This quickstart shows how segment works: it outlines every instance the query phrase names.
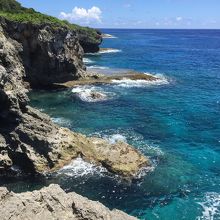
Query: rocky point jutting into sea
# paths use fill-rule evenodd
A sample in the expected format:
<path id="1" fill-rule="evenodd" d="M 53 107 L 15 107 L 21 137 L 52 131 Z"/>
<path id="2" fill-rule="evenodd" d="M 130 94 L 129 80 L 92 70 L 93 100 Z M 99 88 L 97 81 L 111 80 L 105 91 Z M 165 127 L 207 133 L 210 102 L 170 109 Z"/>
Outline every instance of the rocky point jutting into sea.
<path id="1" fill-rule="evenodd" d="M 18 167 L 24 173 L 39 174 L 55 171 L 70 163 L 74 159 L 80 157 L 89 162 L 104 166 L 109 171 L 130 179 L 134 177 L 143 166 L 150 166 L 149 160 L 130 145 L 122 142 L 118 142 L 113 144 L 103 139 L 92 137 L 89 138 L 81 134 L 73 132 L 66 128 L 60 127 L 53 123 L 49 117 L 38 110 L 29 106 L 27 93 L 29 89 L 36 88 L 50 88 L 57 84 L 61 84 L 72 81 L 96 79 L 100 77 L 99 75 L 88 73 L 82 59 L 84 51 L 89 52 L 97 52 L 102 39 L 100 33 L 91 29 L 73 29 L 64 25 L 56 25 L 47 21 L 38 23 L 27 21 L 19 21 L 13 17 L 13 12 L 5 13 L 3 8 L 0 18 L 0 174 L 4 179 L 4 175 L 15 175 L 13 167 Z M 110 212 L 102 206 L 98 204 L 104 211 L 108 212 L 107 217 L 101 217 L 97 218 L 85 215 L 81 213 L 83 208 L 90 212 L 90 208 L 86 206 L 81 206 L 79 211 L 72 206 L 69 202 L 66 206 L 62 206 L 62 210 L 71 212 L 73 208 L 74 217 L 66 212 L 67 217 L 62 219 L 131 219 L 128 217 L 117 217 L 118 213 Z M 48 193 L 53 199 L 53 192 L 49 188 L 48 192 L 44 190 L 39 192 L 24 194 L 38 207 L 43 205 L 42 194 Z M 55 197 L 51 204 L 47 202 L 44 204 L 50 205 L 49 214 L 43 212 L 41 219 L 57 219 L 56 212 L 56 208 L 59 202 Z M 1 203 L 2 205 L 9 194 L 12 199 L 19 196 L 11 194 L 5 189 L 1 189 Z M 12 219 L 19 219 L 21 215 L 31 219 L 33 217 L 26 215 L 28 209 L 24 209 L 25 213 L 12 216 Z M 62 201 L 68 196 L 59 189 Z M 72 200 L 75 205 L 74 196 L 81 198 L 77 195 L 68 195 Z M 13 203 L 7 202 L 4 209 L 8 209 Z M 31 16 L 35 16 L 35 12 L 31 10 Z M 21 7 L 22 14 L 25 9 Z M 15 211 L 20 213 L 23 209 Z M 81 216 L 75 218 L 75 214 Z M 11 215 L 8 212 L 6 216 Z"/>

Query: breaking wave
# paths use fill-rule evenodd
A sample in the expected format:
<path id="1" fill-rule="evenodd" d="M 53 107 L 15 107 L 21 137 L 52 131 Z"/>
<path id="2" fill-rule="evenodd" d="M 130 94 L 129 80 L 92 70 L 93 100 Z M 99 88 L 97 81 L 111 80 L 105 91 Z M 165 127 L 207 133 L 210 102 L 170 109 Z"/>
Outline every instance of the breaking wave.
<path id="1" fill-rule="evenodd" d="M 62 117 L 53 117 L 51 118 L 53 122 L 61 126 L 68 127 L 70 127 L 71 123 L 71 121 Z"/>
<path id="2" fill-rule="evenodd" d="M 109 67 L 101 66 L 95 65 L 91 65 L 93 66 L 88 66 L 87 69 L 101 69 L 102 70 L 109 69 Z"/>
<path id="3" fill-rule="evenodd" d="M 86 55 L 95 56 L 104 54 L 113 53 L 119 53 L 123 51 L 119 49 L 107 48 L 106 49 L 102 49 L 98 52 L 94 53 L 86 53 Z"/>
<path id="4" fill-rule="evenodd" d="M 102 38 L 107 39 L 113 39 L 118 38 L 116 36 L 109 34 L 103 34 Z"/>
<path id="5" fill-rule="evenodd" d="M 82 101 L 87 102 L 98 102 L 107 100 L 113 97 L 115 95 L 112 93 L 103 91 L 100 87 L 92 86 L 80 86 L 72 89 L 72 93 Z"/>
<path id="6" fill-rule="evenodd" d="M 208 192 L 205 196 L 204 202 L 200 202 L 199 204 L 201 205 L 203 209 L 202 216 L 198 217 L 197 220 L 211 220 L 220 219 L 220 195 L 219 193 L 211 192 L 209 194 Z"/>
<path id="7" fill-rule="evenodd" d="M 126 137 L 120 134 L 115 134 L 111 136 L 108 138 L 109 143 L 114 144 L 118 142 L 127 142 L 127 141 Z"/>
<path id="8" fill-rule="evenodd" d="M 101 50 L 97 53 L 101 54 L 112 53 L 119 53 L 123 51 L 119 49 L 108 48 L 110 49 Z"/>
<path id="9" fill-rule="evenodd" d="M 85 161 L 81 158 L 76 158 L 78 159 L 73 160 L 69 165 L 65 166 L 57 172 L 58 176 L 60 174 L 72 177 L 86 176 L 89 175 L 99 174 L 99 175 L 103 173 L 103 174 L 108 172 L 107 171 L 104 167 L 94 165 L 94 164 L 89 163 Z"/>
<path id="10" fill-rule="evenodd" d="M 83 62 L 86 64 L 90 64 L 95 62 L 88 58 L 83 58 Z"/>
<path id="11" fill-rule="evenodd" d="M 146 80 L 141 80 L 143 79 L 138 80 L 134 80 L 126 78 L 126 77 L 120 80 L 112 80 L 112 82 L 118 86 L 123 87 L 129 88 L 136 87 L 154 86 L 160 85 L 164 85 L 169 84 L 169 81 L 164 75 L 160 74 L 153 75 L 148 73 L 146 73 L 146 75 L 150 75 L 155 77 L 158 79 L 150 81 Z"/>

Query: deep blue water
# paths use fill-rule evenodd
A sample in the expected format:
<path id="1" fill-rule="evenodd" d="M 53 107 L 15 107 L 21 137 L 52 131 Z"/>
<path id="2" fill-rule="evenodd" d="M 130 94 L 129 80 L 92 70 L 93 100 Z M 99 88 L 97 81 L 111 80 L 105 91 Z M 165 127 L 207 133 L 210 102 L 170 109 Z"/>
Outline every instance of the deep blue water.
<path id="1" fill-rule="evenodd" d="M 72 94 L 71 90 L 48 93 L 43 91 L 30 93 L 33 105 L 38 107 L 52 116 L 56 122 L 77 131 L 90 135 L 96 135 L 109 138 L 116 134 L 122 135 L 130 143 L 140 150 L 153 161 L 155 169 L 147 174 L 143 179 L 130 184 L 124 183 L 111 176 L 100 175 L 98 171 L 88 173 L 84 175 L 67 175 L 63 173 L 55 177 L 48 178 L 44 183 L 57 182 L 68 191 L 76 191 L 92 199 L 98 200 L 111 208 L 115 207 L 123 210 L 142 219 L 155 220 L 190 220 L 201 219 L 216 220 L 220 219 L 220 30 L 102 30 L 107 33 L 112 34 L 118 38 L 104 40 L 102 47 L 120 49 L 122 52 L 94 55 L 87 55 L 86 58 L 94 62 L 87 66 L 127 69 L 161 75 L 168 84 L 129 86 L 125 84 L 115 85 L 101 85 L 94 88 L 109 93 L 111 98 L 102 102 L 87 102 L 80 100 Z"/>

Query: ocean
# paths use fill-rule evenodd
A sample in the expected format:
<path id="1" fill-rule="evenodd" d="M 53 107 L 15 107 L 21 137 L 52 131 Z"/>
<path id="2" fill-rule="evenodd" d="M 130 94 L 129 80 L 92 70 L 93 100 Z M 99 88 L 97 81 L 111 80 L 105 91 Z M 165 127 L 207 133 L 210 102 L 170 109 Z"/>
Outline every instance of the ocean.
<path id="1" fill-rule="evenodd" d="M 41 179 L 32 179 L 4 180 L 4 185 L 18 192 L 37 188 L 52 183 L 57 183 L 68 192 L 74 191 L 91 199 L 100 201 L 110 208 L 118 208 L 141 219 L 152 220 L 220 220 L 220 214 L 220 30 L 121 30 L 105 29 L 101 31 L 115 36 L 115 38 L 104 39 L 101 47 L 113 49 L 101 53 L 85 55 L 84 61 L 89 69 L 93 69 L 110 74 L 129 70 L 151 74 L 158 77 L 158 81 L 154 83 L 148 83 L 141 81 L 132 82 L 128 80 L 123 80 L 112 85 L 105 85 L 85 86 L 67 90 L 49 92 L 43 91 L 34 91 L 30 93 L 31 105 L 37 107 L 51 116 L 56 123 L 87 135 L 102 137 L 112 141 L 121 140 L 130 143 L 151 159 L 153 166 L 151 170 L 143 172 L 141 177 L 131 183 L 124 182 L 118 177 L 107 173 L 105 169 L 87 163 L 79 159 L 55 174 Z M 98 91 L 104 94 L 106 98 L 101 101 L 95 102 L 88 98 L 91 91 Z"/>

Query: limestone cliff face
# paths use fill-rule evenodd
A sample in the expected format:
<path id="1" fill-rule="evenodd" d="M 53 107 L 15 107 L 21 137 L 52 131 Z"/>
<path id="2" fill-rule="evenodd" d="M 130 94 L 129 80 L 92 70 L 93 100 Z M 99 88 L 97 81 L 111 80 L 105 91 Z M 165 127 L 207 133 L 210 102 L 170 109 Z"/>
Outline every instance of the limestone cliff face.
<path id="1" fill-rule="evenodd" d="M 86 72 L 85 73 L 86 68 L 82 60 L 83 54 L 83 50 L 81 46 L 76 32 L 69 30 L 65 28 L 52 28 L 51 26 L 44 24 L 40 25 L 36 25 L 28 23 L 22 23 L 9 21 L 1 18 L 1 22 L 4 32 L 7 36 L 21 44 L 22 50 L 18 52 L 21 59 L 26 73 L 26 80 L 32 84 L 32 86 L 48 85 L 54 82 L 62 82 L 66 81 L 80 78 L 85 76 Z"/>
<path id="2" fill-rule="evenodd" d="M 79 31 L 78 34 L 80 44 L 83 48 L 85 53 L 95 53 L 99 51 L 99 46 L 102 42 L 102 36 L 101 32 L 97 31 L 96 30 L 97 35 L 92 37 L 88 35 L 86 31 Z"/>
<path id="3" fill-rule="evenodd" d="M 23 171 L 40 173 L 54 171 L 69 163 L 73 159 L 79 156 L 91 162 L 105 166 L 108 170 L 126 177 L 134 177 L 141 167 L 149 165 L 148 160 L 136 150 L 127 144 L 123 143 L 110 144 L 104 140 L 96 138 L 88 138 L 83 135 L 75 133 L 65 128 L 61 128 L 54 124 L 48 116 L 35 109 L 31 108 L 28 103 L 27 91 L 24 84 L 28 83 L 32 86 L 50 85 L 55 82 L 64 81 L 71 79 L 75 79 L 87 76 L 82 61 L 82 55 L 83 51 L 75 34 L 65 29 L 60 29 L 54 30 L 48 26 L 41 27 L 28 24 L 9 23 L 2 21 L 0 27 L 0 174 L 9 173 L 13 165 L 19 166 Z"/>
<path id="4" fill-rule="evenodd" d="M 130 216 L 123 212 L 116 209 L 110 210 L 99 202 L 92 201 L 75 193 L 65 193 L 59 186 L 55 185 L 50 185 L 49 187 L 41 189 L 40 191 L 29 192 L 18 194 L 9 191 L 5 188 L 0 188 L 0 204 L 1 208 L 0 217 L 1 220 L 9 220 L 7 219 L 16 220 L 24 219 L 39 220 L 55 220 L 59 219 L 66 220 L 137 220 L 137 218 Z"/>

